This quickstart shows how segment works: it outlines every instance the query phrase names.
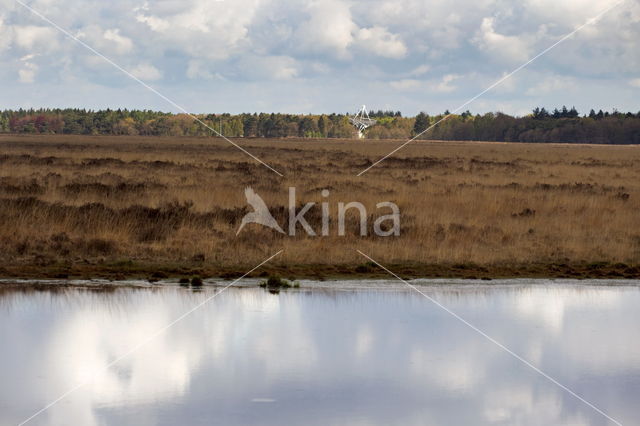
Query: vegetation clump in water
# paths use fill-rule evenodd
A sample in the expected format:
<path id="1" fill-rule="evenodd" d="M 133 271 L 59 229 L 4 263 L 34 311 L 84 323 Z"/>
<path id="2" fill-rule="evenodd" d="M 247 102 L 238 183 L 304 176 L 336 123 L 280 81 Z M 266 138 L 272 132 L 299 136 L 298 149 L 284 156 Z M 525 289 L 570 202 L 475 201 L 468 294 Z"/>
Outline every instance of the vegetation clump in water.
<path id="1" fill-rule="evenodd" d="M 276 289 L 275 290 L 291 288 L 299 288 L 301 284 L 297 281 L 291 281 L 281 278 L 277 276 L 271 276 L 266 280 L 261 282 L 259 285 L 262 288 L 266 288 L 270 290 Z"/>

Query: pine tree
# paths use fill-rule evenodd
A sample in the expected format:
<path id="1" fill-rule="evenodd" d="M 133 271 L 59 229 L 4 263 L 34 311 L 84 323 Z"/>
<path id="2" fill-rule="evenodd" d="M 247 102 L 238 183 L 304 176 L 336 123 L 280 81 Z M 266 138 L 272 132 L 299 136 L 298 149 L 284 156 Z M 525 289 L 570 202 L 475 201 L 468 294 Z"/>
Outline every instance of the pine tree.
<path id="1" fill-rule="evenodd" d="M 417 135 L 423 132 L 429 127 L 430 121 L 429 116 L 423 112 L 420 112 L 416 117 L 414 125 L 413 130 L 414 135 Z"/>
<path id="2" fill-rule="evenodd" d="M 321 136 L 322 137 L 326 137 L 326 122 L 325 117 L 323 114 L 318 120 L 318 129 Z"/>

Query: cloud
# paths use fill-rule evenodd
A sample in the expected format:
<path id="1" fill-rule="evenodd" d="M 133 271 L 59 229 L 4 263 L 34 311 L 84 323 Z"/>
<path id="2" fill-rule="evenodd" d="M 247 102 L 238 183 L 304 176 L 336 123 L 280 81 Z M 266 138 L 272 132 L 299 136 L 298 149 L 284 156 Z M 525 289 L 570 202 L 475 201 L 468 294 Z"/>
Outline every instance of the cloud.
<path id="1" fill-rule="evenodd" d="M 350 9 L 346 2 L 339 0 L 324 0 L 322 1 L 312 1 L 307 8 L 308 19 L 298 27 L 294 39 L 300 43 L 298 47 L 304 51 L 326 53 L 341 58 L 349 57 L 348 50 L 354 39 L 353 34 L 356 27 L 352 20 Z"/>
<path id="2" fill-rule="evenodd" d="M 105 40 L 112 42 L 115 46 L 115 52 L 119 54 L 123 54 L 130 53 L 133 49 L 133 43 L 131 39 L 127 37 L 122 36 L 119 29 L 109 29 L 104 32 L 103 36 Z"/>
<path id="3" fill-rule="evenodd" d="M 636 79 L 629 80 L 628 84 L 634 87 L 639 88 L 640 88 L 640 78 L 636 78 Z"/>
<path id="4" fill-rule="evenodd" d="M 10 46 L 12 42 L 13 34 L 11 28 L 4 23 L 4 17 L 0 14 L 0 52 L 6 49 Z"/>
<path id="5" fill-rule="evenodd" d="M 163 19 L 159 18 L 155 16 L 146 16 L 143 14 L 136 15 L 136 21 L 147 24 L 150 29 L 157 32 L 165 32 L 170 26 L 169 22 Z"/>
<path id="6" fill-rule="evenodd" d="M 258 0 L 245 0 L 214 2 L 203 0 L 186 0 L 179 2 L 162 2 L 144 5 L 134 9 L 133 22 L 129 26 L 135 33 L 140 33 L 148 44 L 154 48 L 159 47 L 158 53 L 168 50 L 185 54 L 193 58 L 210 59 L 227 59 L 244 51 L 251 43 L 249 32 L 255 15 L 263 4 Z"/>
<path id="7" fill-rule="evenodd" d="M 152 65 L 147 63 L 141 63 L 135 67 L 130 71 L 132 75 L 144 81 L 151 81 L 160 80 L 162 77 L 162 72 Z"/>
<path id="8" fill-rule="evenodd" d="M 32 25 L 28 25 L 26 26 L 13 26 L 14 38 L 17 46 L 23 49 L 28 50 L 51 51 L 57 46 L 57 40 L 58 32 L 52 28 Z"/>
<path id="9" fill-rule="evenodd" d="M 577 85 L 574 77 L 568 76 L 553 75 L 551 76 L 543 77 L 540 81 L 525 91 L 525 94 L 529 96 L 538 96 L 555 92 L 561 92 L 565 94 L 576 87 Z"/>
<path id="10" fill-rule="evenodd" d="M 29 62 L 25 62 L 22 68 L 18 72 L 19 78 L 19 82 L 24 83 L 33 83 L 35 80 L 36 73 L 38 69 L 38 66 L 34 64 Z"/>
<path id="11" fill-rule="evenodd" d="M 371 28 L 364 28 L 359 30 L 356 37 L 357 45 L 363 49 L 380 56 L 397 59 L 403 58 L 407 54 L 408 50 L 402 40 L 400 40 L 398 34 L 391 34 L 387 29 L 380 27 L 373 27 Z"/>
<path id="12" fill-rule="evenodd" d="M 515 7 L 491 0 L 463 0 L 454 7 L 450 3 L 415 0 L 240 0 L 217 2 L 205 0 L 113 2 L 59 0 L 37 3 L 39 11 L 115 62 L 147 79 L 158 81 L 157 88 L 187 90 L 195 79 L 208 90 L 227 93 L 230 99 L 216 98 L 222 110 L 252 97 L 255 88 L 246 82 L 268 81 L 269 87 L 261 86 L 261 101 L 237 106 L 239 112 L 257 108 L 276 111 L 303 104 L 307 111 L 335 112 L 362 103 L 413 113 L 420 111 L 439 112 L 444 104 L 459 105 L 611 4 L 614 0 L 586 4 L 581 0 L 524 0 Z M 483 96 L 469 108 L 505 107 L 505 112 L 531 110 L 533 100 L 553 107 L 563 90 L 572 90 L 572 100 L 580 110 L 591 107 L 637 109 L 637 103 L 630 94 L 640 65 L 640 3 L 626 2 L 547 53 L 513 78 Z M 71 99 L 81 80 L 87 87 L 111 89 L 135 84 L 105 62 L 13 3 L 0 13 L 0 56 L 4 64 L 0 73 L 0 91 L 9 92 L 18 77 L 22 81 L 39 80 L 39 90 L 11 97 L 14 107 Z M 306 98 L 293 102 L 280 94 L 284 91 L 293 95 L 304 93 Z M 131 105 L 143 98 L 125 94 L 121 102 Z M 19 59 L 30 54 L 38 54 L 29 67 Z M 90 98 L 100 105 L 112 100 L 101 93 L 101 98 Z M 86 94 L 77 94 L 78 104 L 88 102 Z M 428 98 L 414 92 L 431 91 Z M 70 95 L 59 97 L 58 89 Z M 588 87 L 582 92 L 574 87 Z M 209 110 L 211 103 L 201 105 Z"/>
<path id="13" fill-rule="evenodd" d="M 450 92 L 456 90 L 456 86 L 452 85 L 453 82 L 461 77 L 461 76 L 454 74 L 447 74 L 442 77 L 441 81 L 437 83 L 432 85 L 432 90 L 439 92 L 445 93 Z"/>
<path id="14" fill-rule="evenodd" d="M 411 70 L 408 74 L 408 75 L 413 76 L 420 76 L 427 73 L 427 72 L 432 68 L 428 65 L 423 64 Z"/>
<path id="15" fill-rule="evenodd" d="M 217 76 L 210 68 L 208 64 L 204 61 L 194 59 L 189 61 L 186 74 L 189 79 L 211 79 Z"/>
<path id="16" fill-rule="evenodd" d="M 239 63 L 240 72 L 249 79 L 254 80 L 289 80 L 298 76 L 299 72 L 296 60 L 287 56 L 251 56 L 242 59 Z"/>
<path id="17" fill-rule="evenodd" d="M 382 26 L 375 26 L 364 28 L 360 28 L 354 23 L 349 5 L 342 0 L 312 1 L 307 8 L 308 20 L 298 27 L 295 37 L 300 43 L 299 47 L 307 51 L 324 53 L 339 58 L 346 59 L 351 57 L 351 50 L 355 48 L 382 57 L 400 59 L 407 55 L 408 49 L 398 34 L 391 33 L 388 29 Z"/>
<path id="18" fill-rule="evenodd" d="M 537 21 L 548 22 L 560 22 L 568 27 L 573 27 L 581 24 L 617 3 L 619 0 L 601 0 L 597 2 L 587 2 L 580 0 L 566 0 L 562 1 L 552 0 L 528 0 L 523 3 L 524 9 L 523 13 L 528 16 Z M 616 11 L 609 12 L 614 15 Z"/>
<path id="19" fill-rule="evenodd" d="M 414 90 L 422 87 L 423 83 L 422 81 L 414 79 L 403 79 L 399 80 L 390 82 L 391 87 L 398 90 Z"/>
<path id="20" fill-rule="evenodd" d="M 481 50 L 488 53 L 502 62 L 525 62 L 529 57 L 529 44 L 525 41 L 526 35 L 515 36 L 511 36 L 500 34 L 494 29 L 495 23 L 495 18 L 486 17 L 482 21 L 481 26 L 476 38 L 472 40 Z"/>

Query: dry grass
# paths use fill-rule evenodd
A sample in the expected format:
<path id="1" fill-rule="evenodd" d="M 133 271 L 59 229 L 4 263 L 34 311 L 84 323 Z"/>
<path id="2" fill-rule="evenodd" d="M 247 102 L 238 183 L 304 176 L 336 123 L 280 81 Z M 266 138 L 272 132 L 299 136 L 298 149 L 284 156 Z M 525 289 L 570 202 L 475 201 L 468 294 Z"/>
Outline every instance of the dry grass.
<path id="1" fill-rule="evenodd" d="M 253 266 L 283 247 L 285 251 L 275 264 L 282 270 L 314 269 L 346 273 L 364 261 L 354 249 L 359 249 L 382 261 L 419 272 L 424 265 L 446 266 L 438 271 L 474 270 L 473 274 L 509 266 L 510 274 L 534 264 L 548 265 L 548 274 L 560 265 L 592 264 L 600 262 L 640 264 L 640 148 L 633 146 L 594 146 L 444 142 L 415 142 L 359 178 L 356 174 L 396 146 L 398 142 L 315 140 L 241 140 L 237 141 L 285 175 L 282 179 L 220 139 L 52 136 L 1 136 L 0 143 L 0 263 L 5 275 L 42 270 L 65 270 L 71 272 L 85 264 L 95 269 L 145 270 L 145 265 L 164 265 L 178 271 L 196 270 L 214 272 Z M 359 237 L 356 220 L 350 221 L 345 238 L 337 236 L 337 224 L 331 223 L 331 237 L 286 237 L 252 224 L 236 238 L 235 231 L 247 210 L 243 189 L 251 185 L 268 203 L 282 225 L 286 222 L 287 188 L 295 185 L 300 201 L 323 201 L 319 191 L 329 188 L 332 217 L 337 217 L 337 202 L 361 201 L 374 214 L 378 201 L 393 201 L 401 207 L 402 232 L 399 238 Z M 319 230 L 319 206 L 310 223 Z M 635 268 L 621 265 L 628 275 L 638 274 Z"/>

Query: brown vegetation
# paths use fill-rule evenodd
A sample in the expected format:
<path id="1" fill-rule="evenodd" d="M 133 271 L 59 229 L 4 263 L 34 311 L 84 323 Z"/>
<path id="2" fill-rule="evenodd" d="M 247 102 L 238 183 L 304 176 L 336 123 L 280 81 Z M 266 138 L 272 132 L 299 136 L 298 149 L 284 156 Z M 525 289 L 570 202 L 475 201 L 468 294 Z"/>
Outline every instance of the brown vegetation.
<path id="1" fill-rule="evenodd" d="M 284 174 L 283 179 L 218 138 L 190 138 L 59 136 L 0 136 L 0 276 L 149 276 L 160 269 L 170 276 L 228 276 L 248 270 L 281 248 L 285 251 L 263 271 L 288 276 L 375 275 L 381 273 L 354 250 L 359 249 L 405 275 L 478 277 L 513 276 L 640 277 L 640 149 L 634 146 L 585 146 L 451 142 L 415 142 L 360 177 L 355 175 L 395 147 L 397 142 L 317 140 L 237 140 L 240 144 Z M 328 189 L 332 220 L 337 217 L 337 202 L 361 201 L 372 217 L 377 216 L 376 203 L 391 200 L 400 206 L 402 218 L 401 237 L 360 237 L 356 214 L 347 221 L 347 237 L 337 237 L 337 223 L 330 223 L 330 237 L 308 237 L 300 228 L 298 237 L 284 236 L 254 224 L 235 235 L 241 219 L 248 210 L 244 196 L 244 187 L 250 186 L 266 200 L 279 223 L 285 227 L 289 185 L 297 188 L 299 202 L 322 202 L 321 189 Z M 320 227 L 320 209 L 319 205 L 306 216 L 317 231 Z"/>

